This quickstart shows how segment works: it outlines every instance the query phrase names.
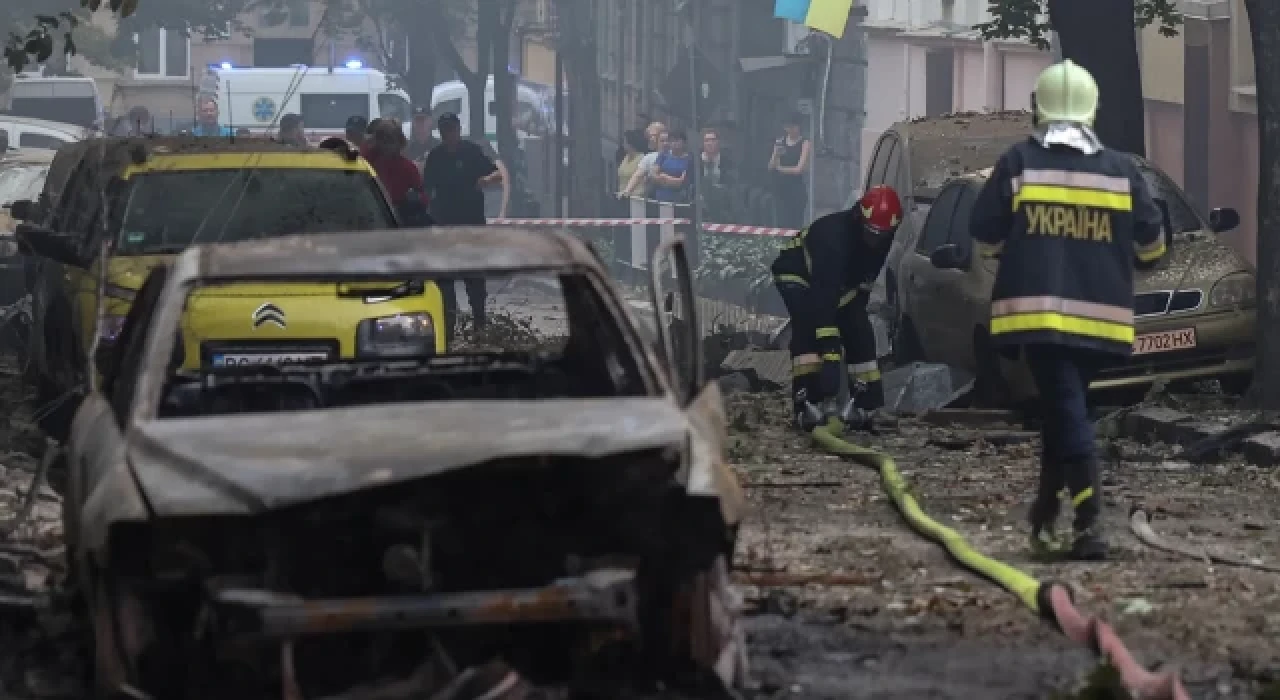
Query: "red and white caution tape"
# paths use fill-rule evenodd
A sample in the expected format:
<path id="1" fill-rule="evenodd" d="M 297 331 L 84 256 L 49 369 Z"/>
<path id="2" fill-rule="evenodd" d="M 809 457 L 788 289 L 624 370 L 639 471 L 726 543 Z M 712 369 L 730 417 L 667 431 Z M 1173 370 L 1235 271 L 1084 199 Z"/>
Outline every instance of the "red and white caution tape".
<path id="1" fill-rule="evenodd" d="M 492 218 L 487 221 L 495 225 L 503 225 L 559 227 L 620 227 L 638 225 L 688 225 L 692 221 L 681 218 Z M 702 230 L 711 233 L 765 236 L 794 236 L 799 232 L 794 229 L 726 224 L 705 223 Z"/>
<path id="2" fill-rule="evenodd" d="M 724 224 L 707 223 L 702 226 L 705 231 L 713 233 L 770 236 L 795 236 L 799 231 L 793 229 Z"/>
<path id="3" fill-rule="evenodd" d="M 492 218 L 487 221 L 495 225 L 539 226 L 558 227 L 572 227 L 576 226 L 591 227 L 618 227 L 636 225 L 686 225 L 691 223 L 689 219 L 673 218 L 534 218 L 528 219 L 506 218 Z"/>

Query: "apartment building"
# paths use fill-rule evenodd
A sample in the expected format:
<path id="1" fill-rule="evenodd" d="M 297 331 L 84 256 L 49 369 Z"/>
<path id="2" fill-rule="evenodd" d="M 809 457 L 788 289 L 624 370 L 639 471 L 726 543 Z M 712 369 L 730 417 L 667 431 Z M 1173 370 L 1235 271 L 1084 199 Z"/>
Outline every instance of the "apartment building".
<path id="1" fill-rule="evenodd" d="M 1243 225 L 1223 237 L 1249 261 L 1256 261 L 1257 192 L 1259 165 L 1255 70 L 1247 15 L 1240 0 L 1181 0 L 1179 7 L 1185 22 L 1178 37 L 1161 37 L 1152 27 L 1141 34 L 1140 47 L 1142 57 L 1148 156 L 1183 186 L 1193 203 L 1204 213 L 1215 207 L 1233 207 L 1240 212 Z"/>
<path id="2" fill-rule="evenodd" d="M 897 121 L 963 111 L 987 111 L 1028 109 L 1035 82 L 1040 72 L 1053 61 L 1052 54 L 1020 41 L 983 41 L 973 27 L 989 19 L 986 0 L 866 0 L 868 11 L 864 24 L 867 34 L 868 81 L 867 86 L 867 115 L 862 138 L 862 163 L 867 163 L 880 133 Z"/>

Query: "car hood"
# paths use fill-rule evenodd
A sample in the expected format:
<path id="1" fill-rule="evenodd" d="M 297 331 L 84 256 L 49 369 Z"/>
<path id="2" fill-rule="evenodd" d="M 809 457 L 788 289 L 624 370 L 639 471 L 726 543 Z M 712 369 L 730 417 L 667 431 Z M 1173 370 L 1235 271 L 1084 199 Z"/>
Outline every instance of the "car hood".
<path id="1" fill-rule="evenodd" d="M 249 515 L 347 493 L 434 475 L 495 460 L 520 457 L 599 458 L 635 451 L 667 448 L 684 449 L 691 428 L 684 413 L 667 398 L 477 401 L 382 405 L 312 411 L 157 420 L 134 427 L 128 438 L 128 459 L 147 502 L 156 517 L 211 515 Z"/>
<path id="2" fill-rule="evenodd" d="M 1135 277 L 1135 288 L 1138 293 L 1164 290 L 1200 288 L 1208 295 L 1212 286 L 1220 279 L 1232 273 L 1250 271 L 1245 262 L 1226 245 L 1216 238 L 1208 234 L 1193 234 L 1176 239 L 1165 259 L 1153 270 L 1138 271 Z"/>

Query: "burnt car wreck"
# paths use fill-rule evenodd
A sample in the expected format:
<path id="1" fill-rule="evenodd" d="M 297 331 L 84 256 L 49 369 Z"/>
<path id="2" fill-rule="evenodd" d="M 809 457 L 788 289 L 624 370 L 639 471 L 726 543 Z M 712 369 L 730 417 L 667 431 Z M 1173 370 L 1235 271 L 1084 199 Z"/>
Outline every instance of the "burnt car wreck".
<path id="1" fill-rule="evenodd" d="M 727 573 L 743 497 L 722 455 L 724 420 L 717 391 L 677 356 L 657 357 L 590 251 L 570 236 L 494 229 L 317 236 L 192 249 L 149 277 L 130 312 L 115 353 L 104 358 L 100 383 L 76 414 L 68 450 L 69 484 L 65 510 L 69 563 L 93 626 L 95 685 L 101 694 L 156 698 L 261 698 L 310 699 L 731 697 L 746 673 L 744 651 Z M 567 332 L 556 350 L 502 348 L 379 361 L 342 359 L 291 365 L 176 369 L 183 319 L 191 296 L 209 288 L 325 281 L 398 281 L 532 271 L 555 278 L 564 292 Z M 672 320 L 665 317 L 662 348 L 699 346 L 671 336 Z M 687 271 L 678 241 L 659 249 Z"/>

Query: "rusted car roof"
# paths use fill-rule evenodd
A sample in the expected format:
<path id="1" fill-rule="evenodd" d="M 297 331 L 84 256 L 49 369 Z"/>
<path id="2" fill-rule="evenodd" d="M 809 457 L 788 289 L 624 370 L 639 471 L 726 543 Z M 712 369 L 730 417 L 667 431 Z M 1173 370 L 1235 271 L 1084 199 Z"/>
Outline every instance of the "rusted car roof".
<path id="1" fill-rule="evenodd" d="M 179 276 L 203 279 L 234 278 L 282 279 L 287 278 L 356 276 L 368 278 L 401 276 L 414 273 L 451 276 L 573 266 L 586 266 L 602 270 L 599 261 L 588 247 L 571 234 L 532 228 L 486 226 L 482 227 L 444 227 L 283 237 L 214 246 L 199 246 L 188 250 L 178 259 L 174 269 Z"/>
<path id="2" fill-rule="evenodd" d="M 271 414 L 267 421 L 262 414 L 240 414 L 203 418 L 156 420 L 139 425 L 129 435 L 129 460 L 155 516 L 250 514 L 368 488 L 384 486 L 502 459 L 532 456 L 598 458 L 650 449 L 683 449 L 691 426 L 679 407 L 664 396 L 639 398 L 557 399 L 530 401 L 459 401 L 393 404 Z M 477 426 L 493 426 L 493 431 L 478 435 Z"/>

